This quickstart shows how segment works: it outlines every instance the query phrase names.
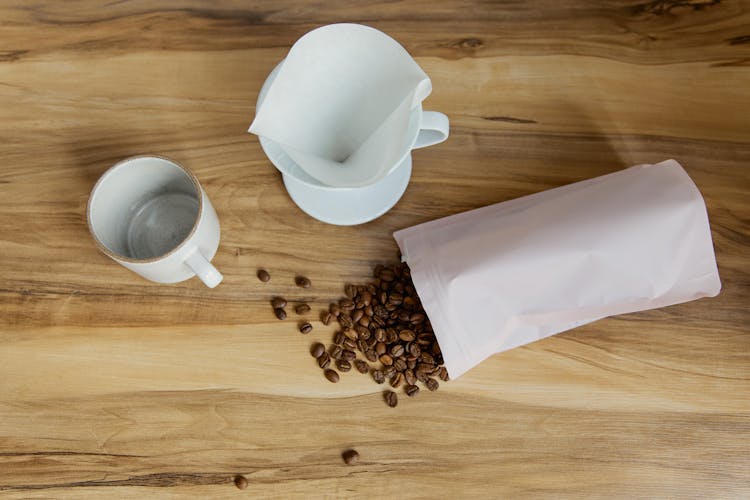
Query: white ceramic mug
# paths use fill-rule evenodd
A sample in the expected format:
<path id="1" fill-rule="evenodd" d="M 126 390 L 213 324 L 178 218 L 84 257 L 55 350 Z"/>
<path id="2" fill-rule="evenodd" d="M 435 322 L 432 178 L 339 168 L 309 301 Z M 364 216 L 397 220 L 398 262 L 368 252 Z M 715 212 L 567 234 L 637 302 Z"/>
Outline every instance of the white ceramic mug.
<path id="1" fill-rule="evenodd" d="M 217 286 L 223 277 L 210 261 L 216 253 L 220 237 L 220 227 L 216 212 L 194 174 L 174 161 L 158 156 L 135 156 L 119 162 L 104 173 L 93 188 L 87 207 L 87 217 L 90 232 L 102 252 L 125 267 L 150 280 L 161 283 L 176 283 L 197 275 L 210 289 Z"/>

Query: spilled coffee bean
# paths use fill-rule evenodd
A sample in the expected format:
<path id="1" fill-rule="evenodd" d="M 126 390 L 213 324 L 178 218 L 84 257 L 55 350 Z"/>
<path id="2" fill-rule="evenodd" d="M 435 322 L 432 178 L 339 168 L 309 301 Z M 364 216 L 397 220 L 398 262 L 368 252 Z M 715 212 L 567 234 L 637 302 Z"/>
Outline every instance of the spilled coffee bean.
<path id="1" fill-rule="evenodd" d="M 234 483 L 237 488 L 241 490 L 247 489 L 248 485 L 248 481 L 245 477 L 241 475 L 237 475 L 234 479 Z"/>
<path id="2" fill-rule="evenodd" d="M 310 353 L 316 358 L 326 378 L 334 384 L 340 380 L 339 372 L 346 373 L 353 368 L 363 374 L 370 373 L 375 383 L 382 384 L 388 381 L 393 389 L 402 387 L 407 396 L 414 397 L 420 392 L 419 383 L 432 392 L 439 388 L 438 379 L 445 381 L 449 379 L 440 348 L 412 281 L 409 268 L 404 262 L 390 266 L 376 265 L 373 271 L 374 280 L 364 284 L 345 284 L 344 296 L 329 305 L 327 310 L 321 312 L 320 318 L 321 324 L 336 326 L 331 343 L 327 347 L 319 342 L 312 345 Z M 270 301 L 277 319 L 286 319 L 287 300 L 277 296 Z M 308 314 L 311 309 L 309 304 L 299 301 L 293 310 L 299 315 Z M 383 393 L 389 406 L 396 406 L 397 394 L 391 390 Z M 298 275 L 294 282 L 301 288 L 309 288 L 312 284 L 308 278 Z M 314 328 L 310 320 L 299 324 L 300 333 L 309 334 Z M 330 368 L 333 363 L 339 371 Z"/>
<path id="3" fill-rule="evenodd" d="M 389 390 L 384 392 L 384 398 L 386 402 L 389 407 L 396 407 L 398 403 L 398 398 L 396 393 L 392 391 Z"/>
<path id="4" fill-rule="evenodd" d="M 325 352 L 325 347 L 322 343 L 318 342 L 317 342 L 312 345 L 310 353 L 316 359 L 321 357 Z"/>
<path id="5" fill-rule="evenodd" d="M 333 318 L 333 314 L 329 312 L 324 312 L 321 317 L 321 320 L 324 325 L 328 326 L 332 320 Z"/>
<path id="6" fill-rule="evenodd" d="M 340 378 L 338 373 L 334 370 L 330 369 L 325 369 L 324 374 L 327 380 L 333 383 L 337 383 L 338 382 Z"/>
<path id="7" fill-rule="evenodd" d="M 351 449 L 346 451 L 342 454 L 342 458 L 347 465 L 354 465 L 358 463 L 359 459 L 359 453 L 355 450 Z"/>
<path id="8" fill-rule="evenodd" d="M 418 386 L 414 385 L 407 385 L 405 388 L 405 392 L 407 396 L 412 397 L 416 396 L 419 392 L 420 390 Z"/>
<path id="9" fill-rule="evenodd" d="M 307 277 L 301 276 L 299 276 L 295 278 L 295 282 L 298 287 L 304 288 L 308 288 L 311 286 L 311 282 Z"/>
<path id="10" fill-rule="evenodd" d="M 259 269 L 257 272 L 257 276 L 260 281 L 262 282 L 266 282 L 270 281 L 271 277 L 269 273 L 264 269 Z"/>
<path id="11" fill-rule="evenodd" d="M 356 368 L 360 373 L 365 374 L 369 372 L 369 364 L 366 362 L 358 359 L 354 361 L 354 364 Z"/>
<path id="12" fill-rule="evenodd" d="M 311 309 L 309 305 L 305 303 L 301 303 L 303 304 L 300 304 L 295 307 L 295 311 L 298 315 L 302 315 L 308 313 Z"/>
<path id="13" fill-rule="evenodd" d="M 318 360 L 318 364 L 321 369 L 326 369 L 330 364 L 331 359 L 330 355 L 326 352 L 325 351 L 322 355 L 317 358 Z"/>

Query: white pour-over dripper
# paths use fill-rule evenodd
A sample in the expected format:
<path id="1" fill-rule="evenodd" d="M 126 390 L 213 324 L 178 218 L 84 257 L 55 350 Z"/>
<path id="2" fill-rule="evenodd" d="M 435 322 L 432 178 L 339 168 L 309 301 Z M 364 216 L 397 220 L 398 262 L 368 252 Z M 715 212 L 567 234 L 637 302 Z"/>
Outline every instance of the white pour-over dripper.
<path id="1" fill-rule="evenodd" d="M 357 25 L 331 25 L 313 31 L 300 39 L 291 50 L 288 58 L 277 65 L 265 82 L 258 97 L 256 117 L 249 131 L 258 134 L 263 150 L 282 175 L 285 187 L 296 204 L 309 215 L 324 222 L 341 225 L 359 224 L 375 219 L 387 211 L 399 200 L 406 188 L 411 174 L 411 149 L 443 142 L 448 136 L 448 118 L 440 112 L 422 112 L 421 101 L 432 89 L 429 80 L 404 49 L 388 36 L 371 28 Z M 356 37 L 362 37 L 360 48 L 366 52 L 338 50 L 330 44 L 342 36 L 349 36 L 349 45 L 356 46 Z M 363 83 L 372 60 L 382 71 L 372 78 L 382 79 Z M 357 147 L 348 149 L 357 134 L 365 140 Z M 348 135 L 342 131 L 342 124 L 357 130 Z M 382 116 L 376 121 L 370 113 L 377 109 Z M 349 69 L 331 68 L 331 60 Z M 367 60 L 368 68 L 362 68 L 362 58 Z M 310 104 L 311 96 L 315 96 L 316 102 Z M 341 158 L 342 151 L 350 156 Z M 381 73 L 389 77 L 384 81 Z"/>

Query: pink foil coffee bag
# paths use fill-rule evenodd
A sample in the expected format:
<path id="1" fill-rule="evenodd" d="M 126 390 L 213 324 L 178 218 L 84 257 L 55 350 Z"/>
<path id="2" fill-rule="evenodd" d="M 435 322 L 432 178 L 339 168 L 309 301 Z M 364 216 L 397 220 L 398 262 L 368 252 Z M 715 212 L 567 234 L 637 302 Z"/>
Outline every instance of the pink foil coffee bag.
<path id="1" fill-rule="evenodd" d="M 449 375 L 454 379 L 493 354 L 517 347 L 608 316 L 666 306 L 719 294 L 720 284 L 705 205 L 700 192 L 682 167 L 674 159 L 653 165 L 641 165 L 603 176 L 414 226 L 393 234 L 410 269 L 413 281 L 438 339 Z"/>

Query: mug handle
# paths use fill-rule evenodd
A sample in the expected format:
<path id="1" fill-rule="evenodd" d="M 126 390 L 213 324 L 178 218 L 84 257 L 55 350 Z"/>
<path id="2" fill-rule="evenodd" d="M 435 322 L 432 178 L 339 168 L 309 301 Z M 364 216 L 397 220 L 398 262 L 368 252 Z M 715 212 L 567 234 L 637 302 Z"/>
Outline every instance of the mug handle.
<path id="1" fill-rule="evenodd" d="M 440 143 L 446 140 L 449 135 L 449 118 L 444 114 L 439 112 L 429 111 L 424 111 L 422 114 L 420 128 L 413 149 L 426 147 Z"/>
<path id="2" fill-rule="evenodd" d="M 221 273 L 203 256 L 201 252 L 196 249 L 193 253 L 189 255 L 185 261 L 186 265 L 202 280 L 204 284 L 210 288 L 214 288 L 222 281 L 223 277 Z"/>

